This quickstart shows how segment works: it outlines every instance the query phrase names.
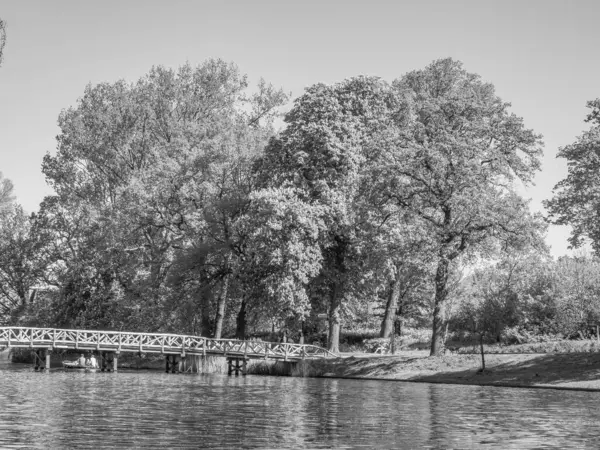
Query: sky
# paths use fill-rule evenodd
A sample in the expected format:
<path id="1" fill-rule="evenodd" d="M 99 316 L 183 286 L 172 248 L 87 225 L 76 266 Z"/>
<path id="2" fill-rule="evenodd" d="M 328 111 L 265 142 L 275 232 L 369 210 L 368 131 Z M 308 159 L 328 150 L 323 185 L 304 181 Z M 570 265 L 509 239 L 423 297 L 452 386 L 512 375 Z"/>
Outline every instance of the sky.
<path id="1" fill-rule="evenodd" d="M 7 41 L 0 73 L 0 171 L 14 183 L 17 199 L 27 211 L 34 212 L 45 195 L 53 194 L 41 171 L 43 155 L 56 152 L 57 120 L 61 110 L 75 106 L 87 85 L 124 79 L 134 83 L 156 64 L 175 68 L 187 62 L 197 65 L 209 58 L 219 58 L 236 63 L 252 84 L 263 78 L 297 97 L 314 82 L 334 83 L 355 75 L 376 75 L 389 82 L 410 71 L 421 69 L 436 59 L 450 57 L 462 61 L 466 70 L 479 74 L 483 80 L 493 83 L 499 96 L 512 104 L 512 112 L 524 118 L 525 125 L 544 136 L 545 148 L 542 171 L 535 177 L 535 186 L 523 187 L 522 194 L 531 200 L 531 210 L 544 212 L 542 201 L 551 197 L 553 186 L 567 175 L 566 160 L 555 158 L 559 148 L 573 142 L 585 130 L 586 102 L 600 96 L 600 31 L 597 25 L 600 14 L 600 2 L 593 0 L 494 1 L 480 0 L 428 1 L 395 1 L 311 0 L 295 1 L 107 0 L 91 2 L 64 0 L 0 0 L 0 16 L 7 24 Z M 547 241 L 555 258 L 568 253 L 568 227 L 550 226 Z"/>

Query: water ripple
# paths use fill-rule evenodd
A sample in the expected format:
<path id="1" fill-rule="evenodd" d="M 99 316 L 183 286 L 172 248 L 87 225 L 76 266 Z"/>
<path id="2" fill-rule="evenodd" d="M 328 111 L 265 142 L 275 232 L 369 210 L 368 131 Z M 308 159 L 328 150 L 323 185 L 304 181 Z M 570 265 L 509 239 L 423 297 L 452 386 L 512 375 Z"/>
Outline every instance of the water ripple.
<path id="1" fill-rule="evenodd" d="M 50 373 L 36 373 L 27 366 L 0 364 L 0 448 L 314 448 L 493 448 L 504 449 L 547 448 L 597 448 L 595 437 L 600 434 L 598 405 L 599 393 L 464 386 L 416 384 L 399 382 L 261 377 L 230 377 L 218 375 L 170 375 L 154 372 L 91 373 L 55 370 Z"/>

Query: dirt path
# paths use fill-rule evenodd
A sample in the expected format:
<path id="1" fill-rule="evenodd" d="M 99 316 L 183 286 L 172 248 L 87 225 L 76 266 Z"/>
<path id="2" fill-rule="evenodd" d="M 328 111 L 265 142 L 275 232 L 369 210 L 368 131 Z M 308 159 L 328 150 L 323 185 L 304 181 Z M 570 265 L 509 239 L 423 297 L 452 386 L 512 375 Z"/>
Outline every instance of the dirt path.
<path id="1" fill-rule="evenodd" d="M 481 355 L 456 355 L 437 357 L 428 357 L 422 352 L 407 352 L 396 356 L 375 356 L 362 354 L 346 355 L 333 360 L 312 362 L 310 367 L 311 375 L 337 377 L 389 379 L 412 381 L 483 385 L 543 387 L 600 390 L 600 353 L 538 354 L 526 354 L 486 355 L 486 371 L 481 373 Z"/>

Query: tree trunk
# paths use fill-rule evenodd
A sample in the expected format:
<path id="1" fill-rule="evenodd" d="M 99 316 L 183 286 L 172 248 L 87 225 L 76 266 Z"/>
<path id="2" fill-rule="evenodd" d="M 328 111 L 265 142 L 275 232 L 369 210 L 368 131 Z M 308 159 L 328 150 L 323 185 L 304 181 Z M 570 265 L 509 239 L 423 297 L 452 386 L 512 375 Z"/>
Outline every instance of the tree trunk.
<path id="1" fill-rule="evenodd" d="M 243 299 L 241 305 L 237 318 L 236 337 L 238 339 L 244 340 L 246 337 L 246 301 L 247 300 Z"/>
<path id="2" fill-rule="evenodd" d="M 392 329 L 393 331 L 390 336 L 390 350 L 392 355 L 394 355 L 396 351 L 396 337 L 401 338 L 402 334 L 402 325 L 403 321 L 402 310 L 402 306 L 399 306 L 397 313 L 394 317 L 393 325 Z"/>
<path id="3" fill-rule="evenodd" d="M 448 336 L 449 324 L 449 320 L 446 318 L 444 326 L 443 343 L 444 347 L 446 346 L 447 336 Z"/>
<path id="4" fill-rule="evenodd" d="M 448 275 L 450 261 L 447 257 L 440 255 L 435 277 L 435 293 L 433 317 L 431 347 L 430 356 L 440 356 L 443 351 L 443 325 L 444 323 L 442 311 L 442 307 L 448 293 L 447 287 Z"/>
<path id="5" fill-rule="evenodd" d="M 396 332 L 397 337 L 401 339 L 402 337 L 403 326 L 404 320 L 404 316 L 402 311 L 402 307 L 401 305 L 398 311 L 398 316 Z"/>
<path id="6" fill-rule="evenodd" d="M 392 328 L 392 332 L 389 337 L 390 339 L 390 347 L 389 347 L 391 355 L 395 355 L 396 349 L 396 344 L 395 346 L 396 338 L 396 317 L 394 316 L 393 326 Z"/>
<path id="7" fill-rule="evenodd" d="M 328 350 L 334 353 L 339 353 L 339 343 L 341 324 L 341 300 L 339 297 L 341 294 L 341 285 L 335 281 L 330 298 L 329 319 L 328 349 Z"/>
<path id="8" fill-rule="evenodd" d="M 483 337 L 483 333 L 480 333 L 480 348 L 481 354 L 482 366 L 481 370 L 482 372 L 485 371 L 485 360 L 484 356 Z"/>
<path id="9" fill-rule="evenodd" d="M 226 304 L 229 281 L 229 274 L 227 274 L 223 277 L 221 290 L 218 297 L 217 306 L 217 310 L 215 322 L 215 328 L 214 339 L 221 339 Z"/>
<path id="10" fill-rule="evenodd" d="M 154 251 L 152 253 L 152 260 L 150 263 L 150 284 L 152 288 L 155 292 L 159 289 L 162 283 L 163 277 L 163 265 L 162 258 L 156 255 Z"/>
<path id="11" fill-rule="evenodd" d="M 202 289 L 199 293 L 200 297 L 201 319 L 201 326 L 200 335 L 206 337 L 211 336 L 211 297 L 207 289 Z"/>
<path id="12" fill-rule="evenodd" d="M 381 326 L 380 333 L 380 338 L 388 338 L 393 330 L 400 294 L 400 276 L 398 268 L 396 271 L 396 278 L 391 284 L 391 289 L 388 298 L 384 315 Z"/>

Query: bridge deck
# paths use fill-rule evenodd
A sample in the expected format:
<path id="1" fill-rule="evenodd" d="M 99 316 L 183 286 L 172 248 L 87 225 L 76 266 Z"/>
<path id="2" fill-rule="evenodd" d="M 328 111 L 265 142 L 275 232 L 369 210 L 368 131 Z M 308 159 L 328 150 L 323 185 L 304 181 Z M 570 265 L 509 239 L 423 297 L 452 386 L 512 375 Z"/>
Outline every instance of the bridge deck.
<path id="1" fill-rule="evenodd" d="M 269 358 L 290 361 L 296 361 L 304 359 L 318 359 L 337 356 L 319 346 L 285 343 L 277 343 L 223 339 L 214 339 L 194 336 L 166 334 L 56 329 L 13 327 L 0 327 L 0 347 L 63 349 L 89 350 L 115 352 L 135 352 L 185 355 L 203 355 L 238 356 L 253 359 Z"/>

